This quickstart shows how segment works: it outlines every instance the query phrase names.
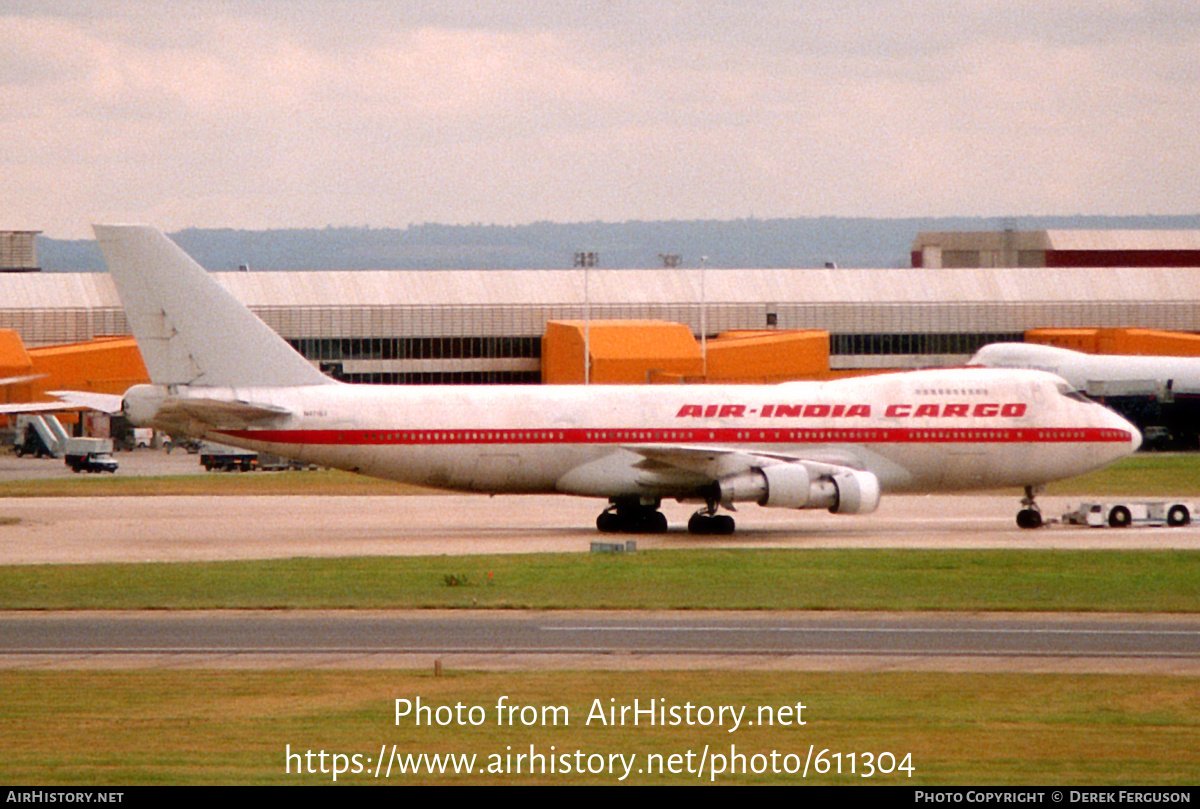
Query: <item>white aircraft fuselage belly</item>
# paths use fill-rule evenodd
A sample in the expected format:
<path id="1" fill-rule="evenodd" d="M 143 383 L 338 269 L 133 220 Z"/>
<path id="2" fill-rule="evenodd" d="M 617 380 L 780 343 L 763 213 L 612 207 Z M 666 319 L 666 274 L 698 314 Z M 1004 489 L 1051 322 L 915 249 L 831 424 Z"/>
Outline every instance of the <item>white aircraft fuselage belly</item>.
<path id="1" fill-rule="evenodd" d="M 647 475 L 647 453 L 709 448 L 789 461 L 797 458 L 872 472 L 885 492 L 934 491 L 1032 485 L 1085 473 L 1131 453 L 1141 438 L 1125 420 L 1097 404 L 1062 394 L 1060 379 L 1038 372 L 955 369 L 765 386 L 378 386 L 326 385 L 279 388 L 203 389 L 203 397 L 278 409 L 281 415 L 234 428 L 191 423 L 187 430 L 217 441 L 392 480 L 455 490 L 524 493 L 558 492 L 613 497 L 637 494 L 679 497 L 711 480 L 711 473 L 678 468 Z M 151 424 L 168 429 L 180 423 L 151 418 Z"/>

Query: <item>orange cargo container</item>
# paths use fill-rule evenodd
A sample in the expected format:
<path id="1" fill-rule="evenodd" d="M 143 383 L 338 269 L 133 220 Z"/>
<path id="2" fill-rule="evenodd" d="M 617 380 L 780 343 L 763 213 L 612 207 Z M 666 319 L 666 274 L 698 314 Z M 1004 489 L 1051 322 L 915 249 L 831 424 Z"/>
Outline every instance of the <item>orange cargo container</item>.
<path id="1" fill-rule="evenodd" d="M 1025 342 L 1048 345 L 1089 353 L 1096 353 L 1096 329 L 1036 329 L 1026 331 L 1024 336 Z"/>
<path id="2" fill-rule="evenodd" d="M 1026 342 L 1050 345 L 1096 354 L 1163 356 L 1200 356 L 1200 335 L 1188 333 L 1135 328 L 1123 329 L 1095 328 L 1091 329 L 1041 329 L 1026 331 L 1025 337 Z"/>
<path id="3" fill-rule="evenodd" d="M 827 378 L 830 372 L 829 359 L 829 335 L 827 331 L 808 330 L 804 331 L 760 331 L 723 333 L 718 338 L 707 341 L 707 381 L 720 383 L 770 383 L 791 380 Z"/>
<path id="4" fill-rule="evenodd" d="M 824 331 L 731 331 L 707 341 L 707 380 L 701 346 L 684 324 L 656 321 L 595 321 L 590 324 L 591 379 L 592 383 L 667 384 L 687 382 L 768 383 L 799 379 L 829 378 L 829 334 Z M 583 383 L 584 323 L 577 321 L 551 321 L 543 337 L 542 379 L 547 384 L 576 384 Z"/>
<path id="5" fill-rule="evenodd" d="M 682 324 L 659 321 L 622 320 L 618 321 L 591 321 L 587 328 L 587 340 L 590 353 L 590 382 L 597 384 L 639 384 L 669 382 L 702 374 L 703 362 L 699 346 L 688 328 Z M 542 382 L 548 384 L 582 384 L 584 380 L 585 324 L 581 321 L 548 321 L 542 343 Z"/>

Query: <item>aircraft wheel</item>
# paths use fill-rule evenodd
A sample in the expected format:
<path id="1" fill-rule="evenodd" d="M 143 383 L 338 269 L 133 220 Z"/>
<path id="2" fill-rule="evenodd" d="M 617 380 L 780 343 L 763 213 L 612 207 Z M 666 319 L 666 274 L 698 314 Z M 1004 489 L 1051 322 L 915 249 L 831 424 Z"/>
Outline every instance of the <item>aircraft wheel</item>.
<path id="1" fill-rule="evenodd" d="M 1119 528 L 1129 527 L 1132 521 L 1131 514 L 1128 508 L 1119 505 L 1112 508 L 1109 514 L 1108 523 L 1110 527 Z"/>
<path id="2" fill-rule="evenodd" d="M 617 533 L 621 531 L 621 521 L 616 513 L 612 511 L 604 511 L 597 518 L 596 523 L 598 530 L 604 533 Z"/>
<path id="3" fill-rule="evenodd" d="M 664 514 L 660 511 L 655 511 L 649 520 L 651 533 L 666 533 L 668 530 L 668 521 Z"/>
<path id="4" fill-rule="evenodd" d="M 664 533 L 668 531 L 668 522 L 666 516 L 655 508 L 640 506 L 635 508 L 619 508 L 606 510 L 597 517 L 596 523 L 598 530 L 604 533 L 650 534 Z"/>
<path id="5" fill-rule="evenodd" d="M 1172 527 L 1181 527 L 1189 524 L 1191 520 L 1189 509 L 1186 506 L 1177 504 L 1171 507 L 1168 512 L 1167 519 L 1167 524 Z"/>
<path id="6" fill-rule="evenodd" d="M 727 515 L 709 515 L 699 511 L 689 519 L 688 529 L 690 533 L 697 535 L 730 535 L 734 533 L 735 527 L 735 522 L 733 518 Z"/>
<path id="7" fill-rule="evenodd" d="M 1036 529 L 1042 527 L 1043 521 L 1041 513 L 1035 509 L 1027 508 L 1019 511 L 1017 515 L 1016 520 L 1018 527 L 1022 529 Z"/>
<path id="8" fill-rule="evenodd" d="M 656 509 L 643 508 L 623 516 L 621 520 L 622 524 L 620 530 L 625 533 L 638 534 L 647 534 L 666 533 L 668 526 L 666 516 Z"/>

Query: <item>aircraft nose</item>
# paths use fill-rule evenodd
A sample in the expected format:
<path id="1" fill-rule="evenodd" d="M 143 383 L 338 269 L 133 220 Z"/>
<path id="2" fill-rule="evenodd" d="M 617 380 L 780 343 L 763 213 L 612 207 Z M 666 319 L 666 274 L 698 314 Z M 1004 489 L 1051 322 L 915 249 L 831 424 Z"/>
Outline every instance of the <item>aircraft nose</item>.
<path id="1" fill-rule="evenodd" d="M 1137 428 L 1130 423 L 1129 425 L 1129 429 L 1131 433 L 1130 444 L 1130 453 L 1134 452 L 1139 449 L 1143 441 L 1143 435 Z"/>
<path id="2" fill-rule="evenodd" d="M 1112 411 L 1108 411 L 1109 428 L 1123 432 L 1128 434 L 1128 441 L 1124 444 L 1125 450 L 1122 454 L 1122 456 L 1131 454 L 1140 448 L 1143 440 L 1142 434 L 1136 426 L 1120 415 Z"/>

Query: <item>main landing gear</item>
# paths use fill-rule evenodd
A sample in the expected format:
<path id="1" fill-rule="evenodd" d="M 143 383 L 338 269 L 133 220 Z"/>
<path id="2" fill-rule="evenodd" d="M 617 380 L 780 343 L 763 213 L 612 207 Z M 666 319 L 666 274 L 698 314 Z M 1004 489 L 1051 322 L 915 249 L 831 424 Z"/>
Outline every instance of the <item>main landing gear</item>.
<path id="1" fill-rule="evenodd" d="M 596 523 L 599 530 L 604 533 L 650 534 L 665 533 L 668 528 L 667 518 L 658 510 L 660 502 L 657 498 L 648 503 L 643 503 L 640 498 L 617 498 L 611 501 L 611 505 L 598 516 Z"/>
<path id="2" fill-rule="evenodd" d="M 690 533 L 698 535 L 730 535 L 734 533 L 735 527 L 734 519 L 727 515 L 720 515 L 716 513 L 717 503 L 709 503 L 707 507 L 697 512 L 689 519 L 688 528 Z"/>
<path id="3" fill-rule="evenodd" d="M 1035 501 L 1035 492 L 1033 486 L 1025 486 L 1025 496 L 1021 499 L 1022 509 L 1017 513 L 1016 521 L 1019 528 L 1026 529 L 1036 529 L 1042 527 L 1043 519 L 1039 508 Z"/>
<path id="4" fill-rule="evenodd" d="M 607 509 L 598 516 L 596 523 L 598 529 L 604 533 L 649 534 L 665 533 L 668 529 L 667 519 L 658 509 L 661 502 L 656 499 L 645 503 L 639 498 L 615 498 Z M 707 507 L 692 515 L 688 524 L 688 532 L 698 535 L 732 535 L 736 524 L 731 516 L 717 514 L 717 503 L 710 503 Z"/>

